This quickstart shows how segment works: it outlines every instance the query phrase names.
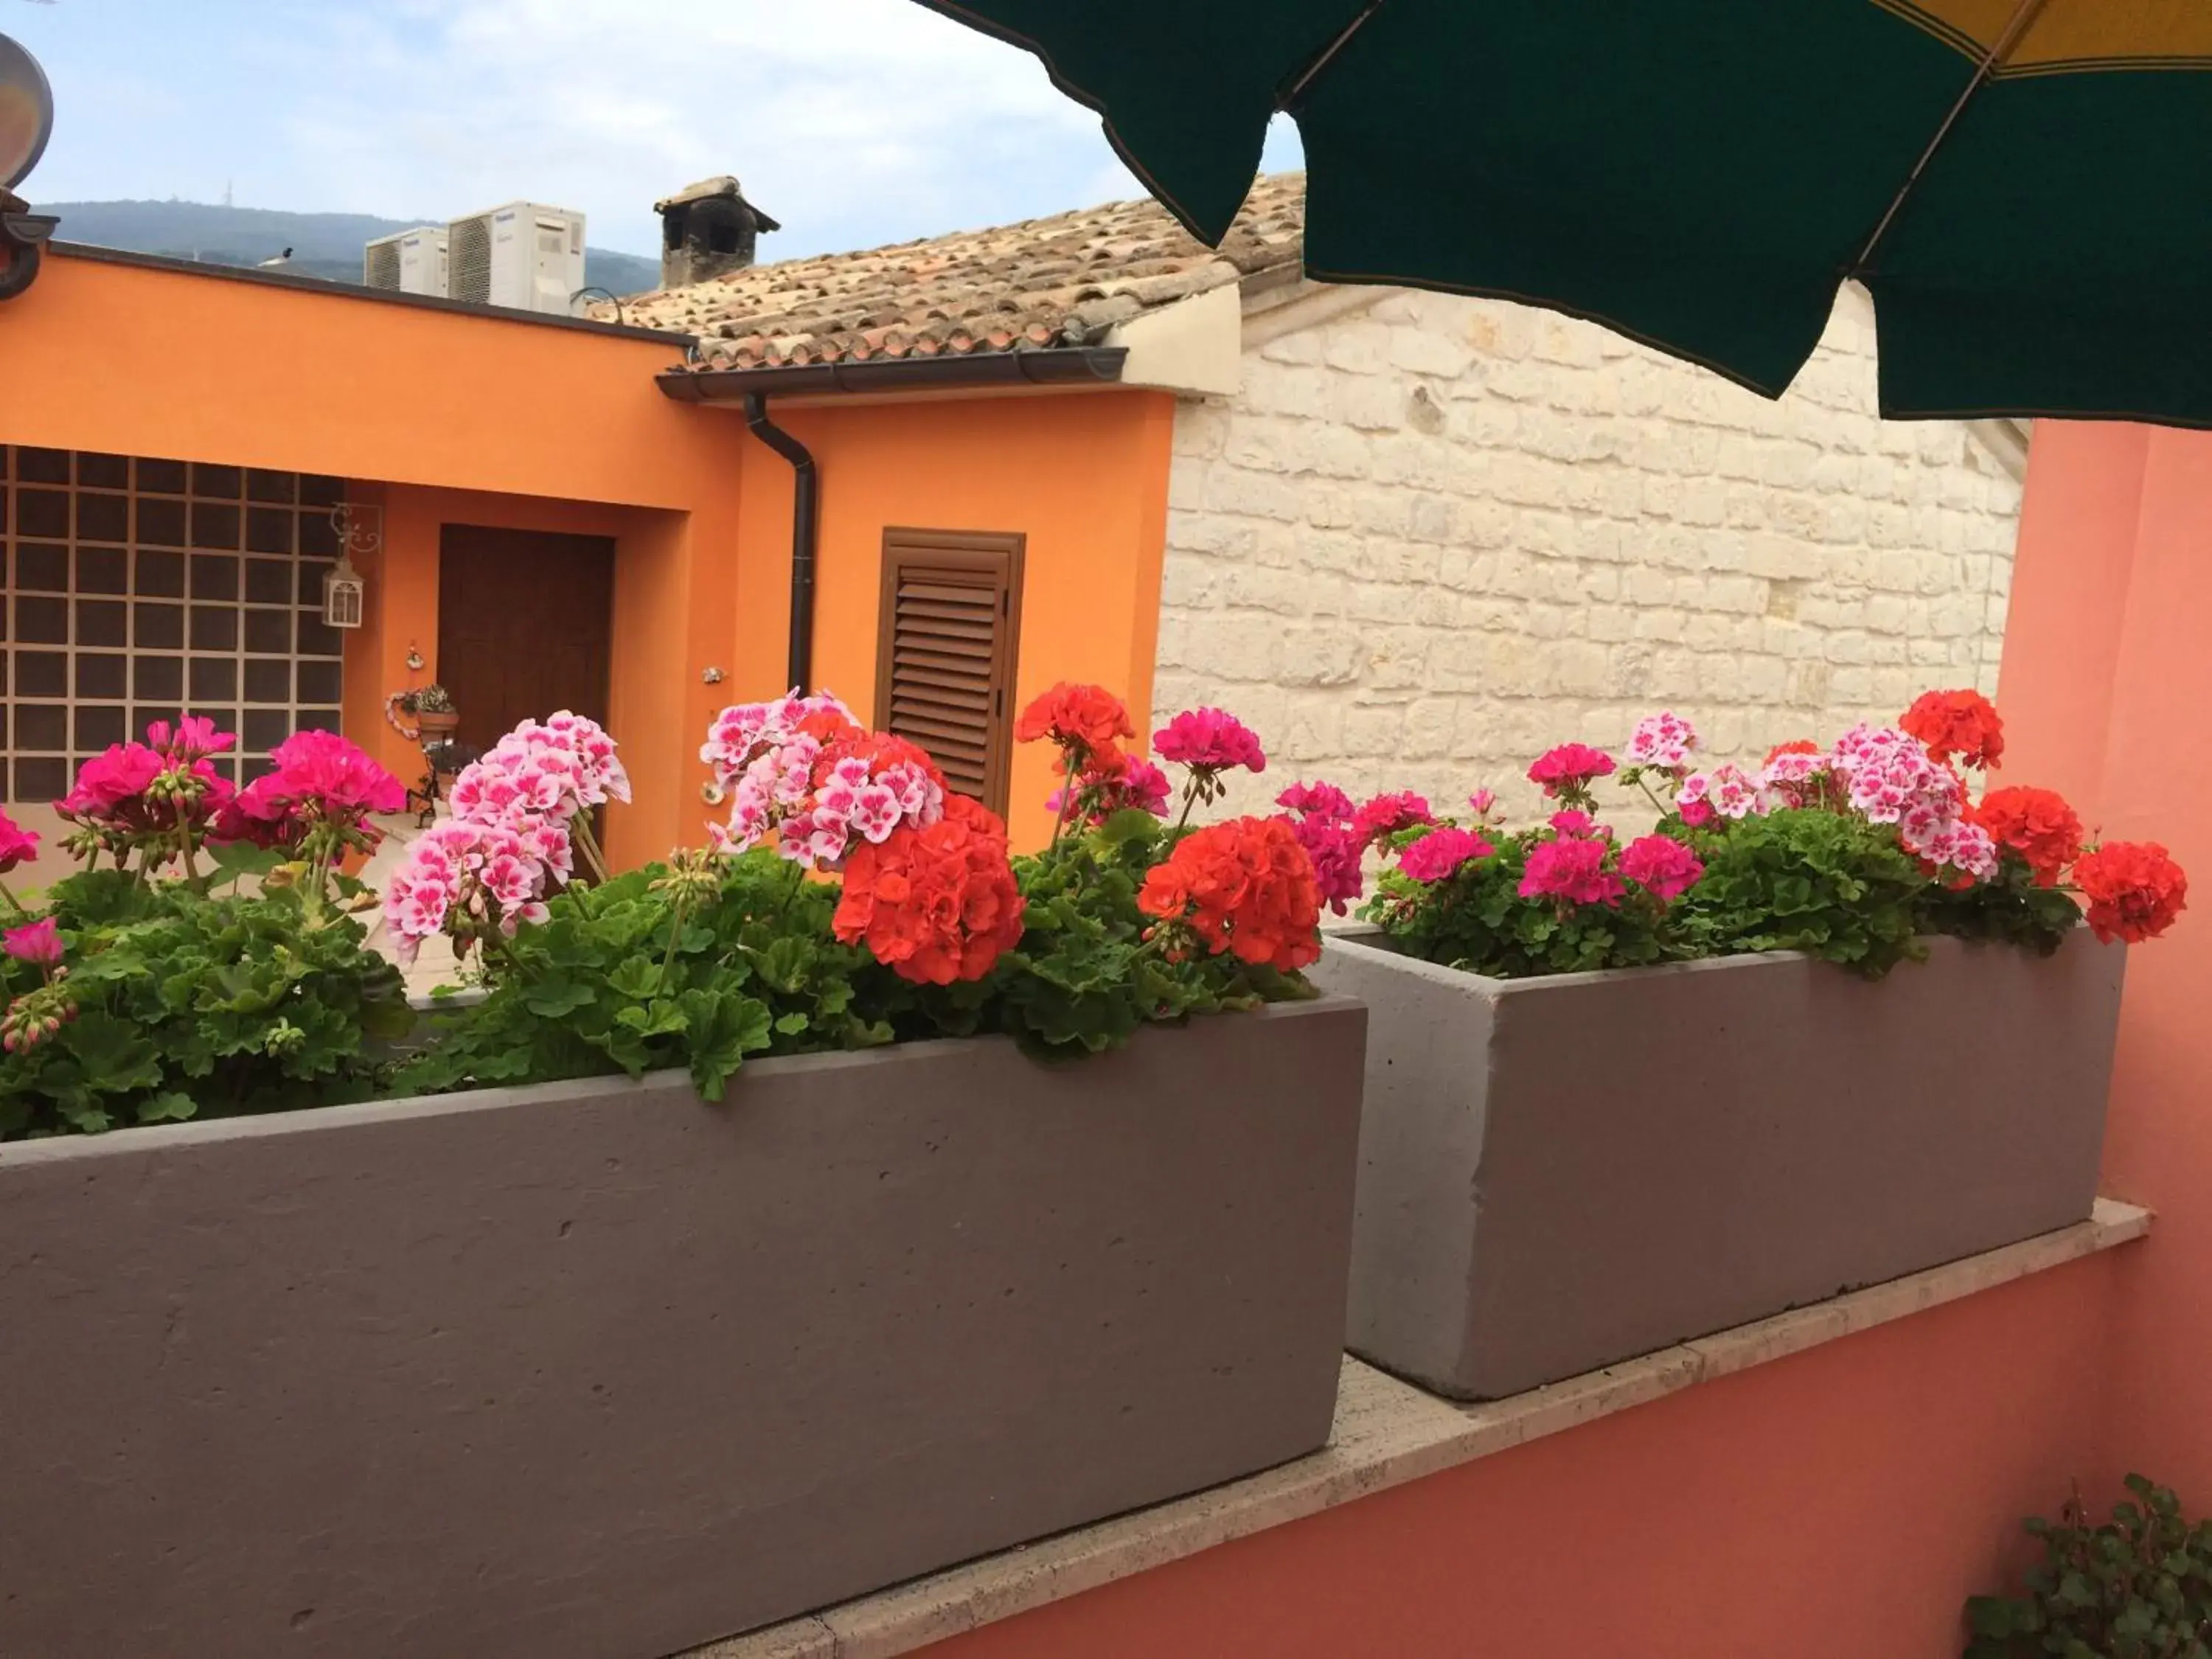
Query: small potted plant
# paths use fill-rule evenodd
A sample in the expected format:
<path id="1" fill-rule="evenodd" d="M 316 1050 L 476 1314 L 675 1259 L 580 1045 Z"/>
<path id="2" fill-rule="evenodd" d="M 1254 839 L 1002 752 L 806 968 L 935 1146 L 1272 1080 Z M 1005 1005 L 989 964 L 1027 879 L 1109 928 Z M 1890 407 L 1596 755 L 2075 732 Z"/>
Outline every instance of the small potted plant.
<path id="1" fill-rule="evenodd" d="M 459 713 L 447 690 L 434 682 L 397 693 L 387 699 L 387 719 L 408 740 L 428 744 L 449 737 L 459 728 Z"/>

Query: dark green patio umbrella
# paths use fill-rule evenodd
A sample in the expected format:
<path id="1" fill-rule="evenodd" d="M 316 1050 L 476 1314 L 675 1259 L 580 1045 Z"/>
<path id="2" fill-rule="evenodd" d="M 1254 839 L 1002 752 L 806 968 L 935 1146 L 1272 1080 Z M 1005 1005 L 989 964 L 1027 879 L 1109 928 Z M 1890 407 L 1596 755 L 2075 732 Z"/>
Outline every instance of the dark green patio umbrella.
<path id="1" fill-rule="evenodd" d="M 1778 396 L 1819 341 L 1840 281 L 1857 278 L 1875 299 L 1884 411 L 1899 416 L 2088 416 L 2212 426 L 2212 0 L 921 0 L 921 3 L 1037 52 L 1065 92 L 1101 112 L 1115 146 L 1157 196 L 1202 240 L 1219 241 L 1247 191 L 1271 115 L 1288 110 L 1303 132 L 1309 175 L 1306 264 L 1319 280 L 1399 283 L 1524 300 L 1595 319 Z"/>

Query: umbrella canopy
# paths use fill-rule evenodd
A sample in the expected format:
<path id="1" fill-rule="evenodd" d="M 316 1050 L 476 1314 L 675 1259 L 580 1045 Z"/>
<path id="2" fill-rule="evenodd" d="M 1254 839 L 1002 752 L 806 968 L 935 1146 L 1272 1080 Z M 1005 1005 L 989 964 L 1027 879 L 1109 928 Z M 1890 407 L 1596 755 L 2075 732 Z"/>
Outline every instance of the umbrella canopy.
<path id="1" fill-rule="evenodd" d="M 1877 306 L 1883 411 L 1894 416 L 2100 416 L 2212 426 L 2212 0 L 921 0 L 925 5 L 1036 52 L 1064 91 L 1102 112 L 1115 147 L 1148 186 L 1201 240 L 1220 240 L 1251 183 L 1270 117 L 1287 110 L 1303 133 L 1309 179 L 1306 266 L 1317 281 L 1404 284 L 1520 300 L 1585 316 L 1778 397 L 1814 349 L 1844 279 L 1863 283 Z"/>

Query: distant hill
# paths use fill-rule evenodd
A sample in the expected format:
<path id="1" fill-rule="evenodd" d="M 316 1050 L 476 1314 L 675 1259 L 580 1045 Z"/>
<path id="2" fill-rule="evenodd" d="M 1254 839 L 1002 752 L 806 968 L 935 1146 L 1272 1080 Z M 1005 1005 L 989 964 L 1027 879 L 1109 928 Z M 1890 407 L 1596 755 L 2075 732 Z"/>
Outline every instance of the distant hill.
<path id="1" fill-rule="evenodd" d="M 297 213 L 171 200 L 39 204 L 35 210 L 59 216 L 58 239 L 132 252 L 170 256 L 234 266 L 253 266 L 292 247 L 289 272 L 344 283 L 360 283 L 363 246 L 376 238 L 443 220 L 384 218 L 357 214 Z M 659 260 L 592 247 L 586 250 L 586 281 L 622 295 L 651 290 L 659 285 Z"/>

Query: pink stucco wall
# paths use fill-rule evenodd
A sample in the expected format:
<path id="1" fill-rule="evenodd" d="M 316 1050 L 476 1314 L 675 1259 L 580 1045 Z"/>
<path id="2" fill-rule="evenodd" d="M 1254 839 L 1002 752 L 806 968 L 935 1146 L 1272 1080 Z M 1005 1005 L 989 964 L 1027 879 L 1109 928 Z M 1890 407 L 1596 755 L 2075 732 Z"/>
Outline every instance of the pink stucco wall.
<path id="1" fill-rule="evenodd" d="M 2106 1191 L 2160 1210 L 2149 1242 L 1916 1316 L 1227 1547 L 937 1646 L 941 1659 L 1121 1659 L 1138 1655 L 1323 1659 L 1400 1654 L 1632 1655 L 1638 1659 L 1948 1659 L 1960 1650 L 1960 1602 L 2021 1559 L 2017 1518 L 2056 1506 L 2074 1478 L 2100 1501 L 2127 1468 L 2144 1468 L 2212 1509 L 2212 1442 L 2200 1404 L 2212 1357 L 2212 1028 L 2198 1006 L 2212 979 L 2212 919 L 2193 918 L 2132 959 L 2106 1158 Z M 2047 423 L 2035 437 L 2000 700 L 2011 723 L 2004 781 L 2058 787 L 2110 837 L 2161 838 L 2184 863 L 2212 872 L 2212 769 L 2199 732 L 2212 687 L 2212 435 Z M 1998 1042 L 2003 1032 L 1960 1032 L 1960 1041 Z"/>

